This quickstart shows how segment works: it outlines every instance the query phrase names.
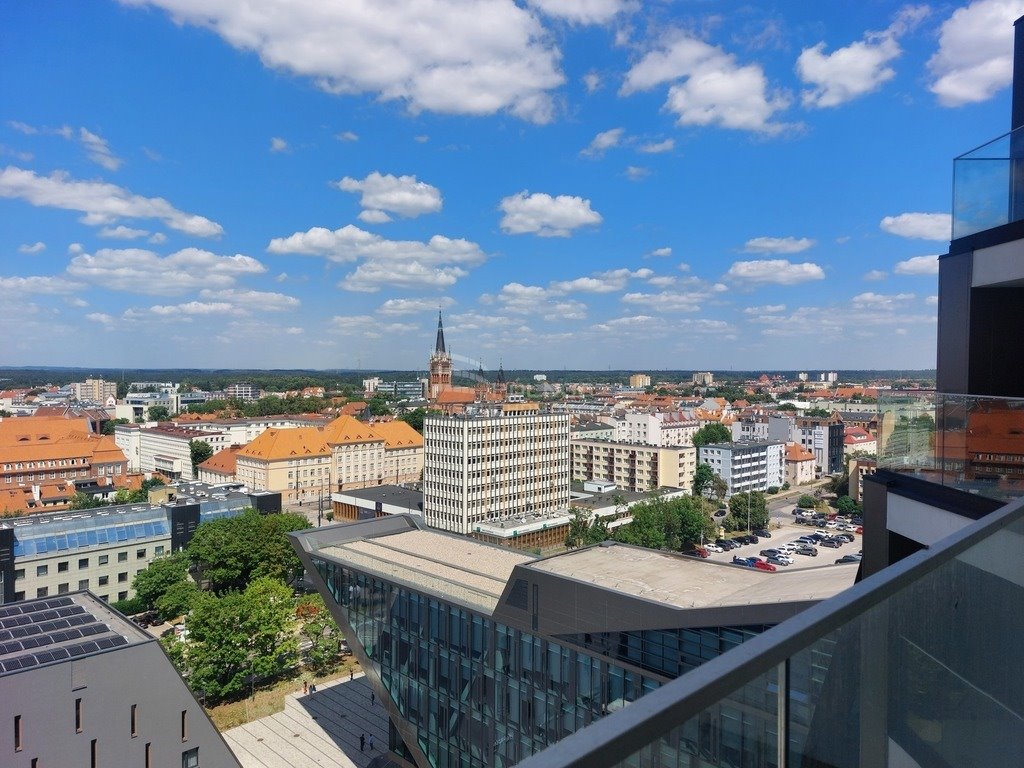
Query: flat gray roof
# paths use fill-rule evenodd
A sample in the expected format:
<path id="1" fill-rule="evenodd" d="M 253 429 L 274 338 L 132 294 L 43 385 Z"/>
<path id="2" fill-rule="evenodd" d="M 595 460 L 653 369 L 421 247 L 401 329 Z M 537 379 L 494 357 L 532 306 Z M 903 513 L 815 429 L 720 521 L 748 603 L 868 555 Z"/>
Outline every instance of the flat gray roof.
<path id="1" fill-rule="evenodd" d="M 536 561 L 527 567 L 582 581 L 625 594 L 683 608 L 727 607 L 754 604 L 824 600 L 854 585 L 858 564 L 833 565 L 789 571 L 766 572 L 740 566 L 703 561 L 692 557 L 616 544 L 608 546 L 596 546 Z"/>
<path id="2" fill-rule="evenodd" d="M 389 535 L 356 540 L 320 549 L 319 554 L 338 559 L 368 573 L 378 573 L 388 578 L 406 581 L 489 612 L 493 611 L 515 566 L 535 560 L 532 555 L 484 544 L 471 538 L 423 530 L 414 530 Z"/>
<path id="3" fill-rule="evenodd" d="M 80 658 L 108 650 L 154 641 L 152 637 L 87 591 L 53 597 L 17 602 L 0 607 L 0 676 L 32 669 L 39 666 Z"/>
<path id="4" fill-rule="evenodd" d="M 383 485 L 365 488 L 339 491 L 333 495 L 338 496 L 348 496 L 376 503 L 377 502 L 422 511 L 423 505 L 423 492 L 396 485 Z"/>

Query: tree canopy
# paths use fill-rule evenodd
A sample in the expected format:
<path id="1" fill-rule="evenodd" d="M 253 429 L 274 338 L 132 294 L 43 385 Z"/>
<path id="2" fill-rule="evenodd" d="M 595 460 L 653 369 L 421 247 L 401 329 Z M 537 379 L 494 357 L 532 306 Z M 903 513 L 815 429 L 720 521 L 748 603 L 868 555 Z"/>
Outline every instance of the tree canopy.
<path id="1" fill-rule="evenodd" d="M 696 431 L 693 437 L 693 444 L 697 447 L 716 443 L 731 442 L 732 436 L 729 428 L 722 424 L 717 422 L 710 422 Z"/>
<path id="2" fill-rule="evenodd" d="M 609 530 L 606 522 L 600 519 L 594 518 L 590 511 L 582 508 L 575 508 L 570 521 L 569 530 L 566 536 L 565 545 L 569 550 L 599 543 L 609 538 Z"/>
<path id="3" fill-rule="evenodd" d="M 311 527 L 305 517 L 290 513 L 262 515 L 249 508 L 239 516 L 201 523 L 186 549 L 189 560 L 198 567 L 200 579 L 208 582 L 212 590 L 219 593 L 232 589 L 241 590 L 255 578 L 266 577 L 287 581 L 301 573 L 301 564 L 285 533 Z"/>
<path id="4" fill-rule="evenodd" d="M 416 408 L 400 416 L 399 420 L 404 421 L 418 432 L 423 433 L 423 428 L 424 418 L 427 414 L 426 408 Z"/>
<path id="5" fill-rule="evenodd" d="M 616 529 L 615 539 L 624 543 L 655 549 L 668 549 L 680 551 L 700 542 L 702 537 L 708 539 L 713 537 L 715 526 L 700 500 L 689 497 L 680 497 L 669 499 L 657 497 L 631 507 L 632 522 Z"/>
<path id="6" fill-rule="evenodd" d="M 699 463 L 694 474 L 692 492 L 694 496 L 704 497 L 714 492 L 714 479 L 716 475 L 710 465 L 703 463 Z"/>
<path id="7" fill-rule="evenodd" d="M 209 443 L 202 440 L 194 439 L 189 441 L 189 447 L 193 473 L 197 472 L 197 467 L 213 455 L 213 450 Z"/>
<path id="8" fill-rule="evenodd" d="M 160 422 L 170 420 L 170 413 L 167 406 L 157 405 L 148 407 L 147 415 L 149 420 Z"/>
<path id="9" fill-rule="evenodd" d="M 302 598 L 296 608 L 296 618 L 301 621 L 300 634 L 310 644 L 305 653 L 306 662 L 315 673 L 320 674 L 333 667 L 339 658 L 343 637 L 340 630 L 319 594 L 314 594 Z"/>
<path id="10" fill-rule="evenodd" d="M 749 529 L 756 529 L 765 528 L 769 522 L 769 515 L 765 494 L 756 491 L 751 493 L 743 492 L 734 494 L 729 501 L 729 513 L 724 522 L 725 526 L 732 530 L 746 530 L 748 526 L 748 509 L 749 511 Z"/>
<path id="11" fill-rule="evenodd" d="M 157 600 L 165 594 L 170 587 L 177 583 L 185 580 L 188 568 L 188 559 L 182 551 L 172 554 L 156 558 L 143 570 L 137 573 L 132 582 L 132 587 L 137 597 L 147 610 L 155 607 Z"/>

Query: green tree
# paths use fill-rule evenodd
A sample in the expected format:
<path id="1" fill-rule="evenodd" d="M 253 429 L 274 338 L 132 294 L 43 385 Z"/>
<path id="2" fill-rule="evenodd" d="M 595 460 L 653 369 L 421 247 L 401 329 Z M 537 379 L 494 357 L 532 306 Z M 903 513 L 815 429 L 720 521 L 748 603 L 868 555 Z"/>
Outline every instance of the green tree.
<path id="1" fill-rule="evenodd" d="M 713 492 L 713 483 L 715 474 L 711 466 L 705 463 L 699 463 L 694 474 L 692 492 L 694 496 L 702 497 Z"/>
<path id="2" fill-rule="evenodd" d="M 285 533 L 309 528 L 310 524 L 304 517 L 290 513 L 262 515 L 248 508 L 242 515 L 201 523 L 186 549 L 189 560 L 198 567 L 201 580 L 209 583 L 211 589 L 219 593 L 234 589 L 241 590 L 253 579 L 264 576 L 286 581 L 301 572 L 301 564 Z"/>
<path id="3" fill-rule="evenodd" d="M 656 497 L 635 505 L 631 508 L 632 522 L 615 530 L 615 539 L 626 543 L 653 549 L 663 549 L 682 550 L 711 537 L 715 527 L 701 500 L 690 497 L 667 499 Z"/>
<path id="4" fill-rule="evenodd" d="M 730 515 L 733 519 L 734 529 L 746 529 L 748 524 L 748 510 L 749 512 L 749 529 L 757 529 L 767 527 L 769 520 L 769 515 L 765 495 L 757 491 L 748 493 L 744 492 L 734 494 L 729 501 Z"/>
<path id="5" fill-rule="evenodd" d="M 565 546 L 569 549 L 574 549 L 602 542 L 609 538 L 609 530 L 606 521 L 592 516 L 591 512 L 583 508 L 574 508 L 565 542 Z"/>
<path id="6" fill-rule="evenodd" d="M 725 480 L 718 475 L 716 473 L 712 480 L 712 491 L 714 499 L 724 499 L 728 492 L 728 485 Z"/>
<path id="7" fill-rule="evenodd" d="M 229 592 L 219 597 L 210 593 L 201 593 L 197 595 L 187 622 L 188 636 L 186 641 L 178 640 L 169 644 L 168 652 L 178 665 L 193 691 L 204 693 L 207 699 L 215 701 L 247 692 L 256 682 L 277 676 L 293 666 L 297 657 L 298 641 L 294 631 L 295 621 L 290 589 L 280 582 L 265 577 L 252 582 L 244 592 Z"/>
<path id="8" fill-rule="evenodd" d="M 167 407 L 159 405 L 155 406 L 150 406 L 148 409 L 148 420 L 160 422 L 170 420 L 170 413 Z"/>
<path id="9" fill-rule="evenodd" d="M 154 559 L 145 569 L 137 573 L 131 583 L 136 596 L 147 610 L 155 607 L 157 601 L 174 585 L 185 581 L 187 577 L 188 560 L 182 551 Z"/>
<path id="10" fill-rule="evenodd" d="M 371 415 L 374 416 L 383 416 L 392 413 L 386 399 L 379 393 L 376 393 L 368 402 L 367 405 Z"/>
<path id="11" fill-rule="evenodd" d="M 802 509 L 814 509 L 816 505 L 816 501 L 814 497 L 810 495 L 804 494 L 798 499 L 797 506 Z"/>
<path id="12" fill-rule="evenodd" d="M 303 598 L 296 607 L 296 618 L 301 622 L 299 633 L 310 645 L 306 652 L 306 664 L 318 675 L 334 667 L 340 657 L 342 634 L 320 595 L 314 594 Z"/>
<path id="13" fill-rule="evenodd" d="M 154 605 L 161 620 L 166 621 L 188 613 L 200 595 L 200 591 L 195 583 L 190 580 L 183 579 L 170 585 L 161 596 L 155 600 Z"/>
<path id="14" fill-rule="evenodd" d="M 105 506 L 105 502 L 95 496 L 81 492 L 76 492 L 72 497 L 69 503 L 69 509 L 76 510 L 90 509 Z"/>
<path id="15" fill-rule="evenodd" d="M 114 435 L 116 426 L 120 424 L 127 424 L 131 422 L 126 418 L 117 418 L 106 422 L 103 427 L 102 433 L 105 435 Z"/>
<path id="16" fill-rule="evenodd" d="M 213 450 L 208 442 L 201 440 L 194 439 L 189 441 L 189 447 L 193 473 L 195 474 L 199 465 L 208 459 L 213 455 Z"/>
<path id="17" fill-rule="evenodd" d="M 842 495 L 837 500 L 837 509 L 840 514 L 847 515 L 855 514 L 859 509 L 859 508 L 855 501 L 848 495 Z"/>
<path id="18" fill-rule="evenodd" d="M 817 408 L 811 408 L 806 411 L 804 415 L 811 418 L 828 418 L 832 415 L 828 410 L 821 408 L 815 407 Z"/>
<path id="19" fill-rule="evenodd" d="M 418 432 L 423 433 L 423 424 L 427 411 L 425 408 L 416 408 L 402 415 L 399 420 L 405 421 L 407 423 Z"/>
<path id="20" fill-rule="evenodd" d="M 698 447 L 710 444 L 719 443 L 731 442 L 732 436 L 729 428 L 722 424 L 717 422 L 711 422 L 697 430 L 693 437 L 693 444 Z"/>

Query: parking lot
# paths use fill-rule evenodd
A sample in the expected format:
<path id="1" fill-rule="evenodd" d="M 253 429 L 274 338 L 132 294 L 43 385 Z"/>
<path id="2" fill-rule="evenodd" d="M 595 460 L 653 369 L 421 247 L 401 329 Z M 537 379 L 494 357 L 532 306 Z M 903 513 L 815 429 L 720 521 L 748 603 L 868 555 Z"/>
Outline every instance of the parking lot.
<path id="1" fill-rule="evenodd" d="M 796 524 L 790 521 L 783 521 L 780 527 L 770 529 L 771 538 L 761 538 L 757 544 L 743 545 L 729 551 L 719 553 L 711 552 L 709 560 L 728 563 L 735 557 L 758 557 L 764 559 L 760 554 L 762 550 L 779 547 L 779 545 L 793 542 L 800 537 L 821 530 L 826 530 L 830 534 L 835 531 Z M 794 564 L 787 566 L 779 566 L 778 570 L 790 570 L 834 564 L 835 561 L 845 555 L 857 553 L 862 547 L 860 534 L 854 534 L 854 542 L 841 545 L 838 549 L 814 545 L 818 552 L 817 556 L 793 555 Z"/>

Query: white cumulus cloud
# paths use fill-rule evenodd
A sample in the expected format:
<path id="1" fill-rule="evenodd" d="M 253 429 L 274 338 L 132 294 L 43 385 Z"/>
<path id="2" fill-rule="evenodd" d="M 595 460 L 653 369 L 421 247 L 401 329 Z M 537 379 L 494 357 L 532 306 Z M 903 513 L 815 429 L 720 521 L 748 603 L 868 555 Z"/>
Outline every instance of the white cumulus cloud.
<path id="1" fill-rule="evenodd" d="M 21 294 L 67 294 L 75 292 L 81 289 L 81 285 L 57 276 L 52 276 L 4 277 L 0 276 L 0 294 L 16 295 Z"/>
<path id="2" fill-rule="evenodd" d="M 674 139 L 669 138 L 659 142 L 651 142 L 640 145 L 638 148 L 639 152 L 650 154 L 658 154 L 672 151 L 675 146 Z"/>
<path id="3" fill-rule="evenodd" d="M 880 223 L 881 229 L 887 233 L 907 238 L 946 241 L 950 240 L 952 223 L 950 214 L 942 213 L 932 213 L 911 212 L 893 216 L 884 217 Z"/>
<path id="4" fill-rule="evenodd" d="M 451 307 L 456 302 L 450 297 L 443 296 L 435 298 L 391 299 L 385 301 L 377 310 L 379 314 L 395 316 L 420 313 L 428 311 L 434 311 Z"/>
<path id="5" fill-rule="evenodd" d="M 938 255 L 927 255 L 923 256 L 913 257 L 907 260 L 898 262 L 893 269 L 895 273 L 903 275 L 937 275 L 939 270 L 939 259 Z"/>
<path id="6" fill-rule="evenodd" d="M 802 102 L 805 107 L 814 108 L 834 107 L 876 90 L 895 76 L 895 71 L 889 64 L 903 53 L 897 41 L 899 37 L 919 24 L 931 11 L 927 6 L 906 6 L 900 11 L 892 24 L 885 30 L 866 33 L 863 39 L 836 50 L 830 54 L 825 53 L 826 44 L 822 42 L 803 50 L 797 61 L 796 70 L 802 81 L 813 87 L 802 92 Z"/>
<path id="7" fill-rule="evenodd" d="M 258 261 L 246 255 L 221 256 L 198 248 L 187 248 L 163 257 L 151 251 L 135 248 L 121 249 L 100 249 L 94 254 L 81 253 L 72 258 L 67 269 L 68 275 L 113 290 L 156 295 L 174 295 L 194 290 L 232 287 L 239 277 L 264 273 L 267 269 Z"/>
<path id="8" fill-rule="evenodd" d="M 29 170 L 9 166 L 0 171 L 0 197 L 21 199 L 33 205 L 78 211 L 84 214 L 82 221 L 89 225 L 110 225 L 121 219 L 156 219 L 173 229 L 195 236 L 217 237 L 224 231 L 220 225 L 205 217 L 180 211 L 163 198 L 149 198 L 133 194 L 124 188 L 109 183 L 97 181 L 76 181 L 64 172 L 56 172 L 48 176 L 40 176 Z"/>
<path id="9" fill-rule="evenodd" d="M 18 252 L 25 254 L 33 254 L 42 252 L 46 248 L 45 243 L 38 241 L 33 244 L 23 244 L 18 247 Z"/>
<path id="10" fill-rule="evenodd" d="M 886 279 L 888 275 L 885 271 L 879 270 L 869 270 L 863 277 L 864 280 L 871 281 L 881 281 Z"/>
<path id="11" fill-rule="evenodd" d="M 123 225 L 119 225 L 115 227 L 103 227 L 97 233 L 99 237 L 113 239 L 130 240 L 148 236 L 150 233 L 148 230 L 132 228 Z"/>
<path id="12" fill-rule="evenodd" d="M 343 131 L 335 134 L 335 138 L 340 141 L 345 142 L 353 142 L 358 141 L 359 137 L 355 132 L 349 131 Z"/>
<path id="13" fill-rule="evenodd" d="M 815 240 L 808 238 L 797 238 L 790 236 L 786 237 L 758 237 L 746 241 L 743 251 L 751 253 L 778 253 L 789 254 L 802 252 L 814 246 Z"/>
<path id="14" fill-rule="evenodd" d="M 502 230 L 510 234 L 534 233 L 542 237 L 569 237 L 574 230 L 584 226 L 595 226 L 601 223 L 602 216 L 591 208 L 591 201 L 578 196 L 561 195 L 555 196 L 544 193 L 529 193 L 528 189 L 517 194 L 504 198 L 499 206 L 504 215 L 501 221 Z"/>
<path id="15" fill-rule="evenodd" d="M 290 147 L 288 143 L 285 139 L 278 137 L 272 137 L 270 147 L 270 153 L 282 153 L 290 151 Z"/>
<path id="16" fill-rule="evenodd" d="M 599 133 L 595 136 L 587 147 L 581 151 L 582 155 L 590 157 L 601 157 L 607 149 L 619 146 L 625 132 L 625 128 L 614 128 Z"/>
<path id="17" fill-rule="evenodd" d="M 416 176 L 396 176 L 375 171 L 362 180 L 349 177 L 344 177 L 334 185 L 343 191 L 361 194 L 360 204 L 372 218 L 360 217 L 365 221 L 373 223 L 381 223 L 390 219 L 379 217 L 380 213 L 388 211 L 410 219 L 426 213 L 434 213 L 441 210 L 443 203 L 440 190 L 428 183 L 417 180 Z"/>
<path id="18" fill-rule="evenodd" d="M 933 79 L 929 87 L 943 106 L 954 107 L 987 100 L 1012 82 L 1014 21 L 1024 13 L 1024 4 L 1017 0 L 978 0 L 956 10 L 942 25 L 939 34 L 939 48 L 927 63 Z"/>
<path id="19" fill-rule="evenodd" d="M 766 284 L 793 285 L 815 280 L 825 279 L 825 273 L 819 265 L 810 262 L 798 263 L 792 263 L 787 260 L 777 260 L 739 261 L 732 264 L 725 277 L 732 280 L 752 284 Z"/>
<path id="20" fill-rule="evenodd" d="M 613 19 L 616 15 L 637 9 L 638 4 L 633 0 L 529 0 L 529 4 L 549 16 L 566 20 L 573 23 L 582 24 L 603 24 Z"/>
<path id="21" fill-rule="evenodd" d="M 788 107 L 790 99 L 781 91 L 770 89 L 762 67 L 756 64 L 740 65 L 733 55 L 686 32 L 677 30 L 666 35 L 660 44 L 641 58 L 628 72 L 620 91 L 623 96 L 671 83 L 665 108 L 676 114 L 679 125 L 711 125 L 770 134 L 779 132 L 784 127 L 771 121 L 776 113 Z"/>
<path id="22" fill-rule="evenodd" d="M 202 0 L 122 0 L 123 4 L 164 8 L 177 24 L 189 24 L 211 30 L 237 49 L 256 52 L 265 66 L 311 78 L 322 90 L 337 94 L 376 94 L 381 100 L 405 102 L 413 113 L 425 110 L 449 114 L 488 115 L 503 111 L 540 124 L 552 120 L 554 109 L 551 91 L 563 84 L 559 49 L 537 16 L 511 0 L 398 0 L 385 3 L 353 2 L 326 3 L 321 0 Z"/>

